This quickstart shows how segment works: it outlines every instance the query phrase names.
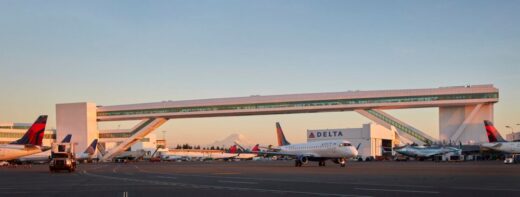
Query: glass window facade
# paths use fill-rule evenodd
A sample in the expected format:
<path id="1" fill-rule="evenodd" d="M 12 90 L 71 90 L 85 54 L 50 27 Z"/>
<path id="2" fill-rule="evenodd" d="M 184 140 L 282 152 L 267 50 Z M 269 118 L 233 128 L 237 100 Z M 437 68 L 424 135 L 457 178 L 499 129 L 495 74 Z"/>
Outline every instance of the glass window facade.
<path id="1" fill-rule="evenodd" d="M 160 114 L 163 113 L 174 113 L 197 112 L 232 110 L 262 109 L 277 108 L 296 108 L 301 107 L 324 106 L 349 105 L 358 104 L 369 104 L 392 103 L 402 103 L 417 102 L 434 101 L 455 100 L 478 99 L 489 99 L 498 98 L 498 93 L 481 93 L 479 94 L 471 94 L 449 95 L 427 96 L 399 97 L 377 98 L 346 99 L 338 100 L 307 101 L 295 102 L 273 103 L 246 104 L 242 105 L 228 105 L 214 106 L 192 107 L 169 108 L 151 109 L 117 111 L 99 112 L 97 116 L 110 116 L 133 115 Z"/>
<path id="2" fill-rule="evenodd" d="M 22 138 L 25 133 L 21 133 L 5 132 L 0 132 L 0 138 L 13 138 L 17 139 Z M 56 135 L 54 134 L 44 134 L 44 139 L 55 139 L 56 137 Z"/>
<path id="3" fill-rule="evenodd" d="M 135 129 L 130 132 L 122 133 L 99 133 L 99 138 L 128 138 L 135 134 L 136 133 L 140 130 L 147 126 L 155 120 L 155 118 L 151 118 L 139 126 Z"/>

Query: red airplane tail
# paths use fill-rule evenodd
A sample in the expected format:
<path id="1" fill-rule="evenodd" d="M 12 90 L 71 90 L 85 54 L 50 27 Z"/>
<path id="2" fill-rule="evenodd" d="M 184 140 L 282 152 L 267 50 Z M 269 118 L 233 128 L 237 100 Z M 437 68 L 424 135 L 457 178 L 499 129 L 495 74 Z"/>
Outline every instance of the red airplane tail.
<path id="1" fill-rule="evenodd" d="M 230 153 L 237 153 L 237 147 L 238 146 L 234 145 L 230 147 L 229 152 Z"/>
<path id="2" fill-rule="evenodd" d="M 259 144 L 257 144 L 250 150 L 253 152 L 259 152 L 260 151 L 259 146 Z"/>
<path id="3" fill-rule="evenodd" d="M 505 142 L 505 141 L 502 137 L 498 132 L 498 131 L 494 126 L 492 122 L 487 120 L 484 120 L 484 124 L 485 126 L 486 132 L 489 142 Z"/>
<path id="4" fill-rule="evenodd" d="M 24 136 L 16 141 L 12 142 L 11 144 L 35 145 L 40 146 L 41 146 L 43 140 L 47 119 L 47 115 L 42 115 L 38 117 L 38 118 L 32 125 L 24 135 Z"/>

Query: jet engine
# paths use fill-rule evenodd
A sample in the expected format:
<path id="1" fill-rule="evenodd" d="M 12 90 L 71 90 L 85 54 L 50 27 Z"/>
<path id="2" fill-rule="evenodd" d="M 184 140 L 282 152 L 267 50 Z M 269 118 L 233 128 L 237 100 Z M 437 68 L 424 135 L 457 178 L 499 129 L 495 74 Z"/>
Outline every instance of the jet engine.
<path id="1" fill-rule="evenodd" d="M 301 158 L 300 156 L 298 160 L 303 164 L 309 163 L 307 162 L 309 161 L 308 157 L 302 156 Z"/>

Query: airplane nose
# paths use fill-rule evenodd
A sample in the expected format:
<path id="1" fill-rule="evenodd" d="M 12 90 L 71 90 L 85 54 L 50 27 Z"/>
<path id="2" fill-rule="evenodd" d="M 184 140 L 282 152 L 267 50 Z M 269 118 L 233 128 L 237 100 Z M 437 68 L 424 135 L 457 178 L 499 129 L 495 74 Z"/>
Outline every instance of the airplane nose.
<path id="1" fill-rule="evenodd" d="M 350 151 L 351 152 L 353 157 L 356 157 L 358 154 L 358 150 L 354 149 L 356 148 L 351 148 Z"/>

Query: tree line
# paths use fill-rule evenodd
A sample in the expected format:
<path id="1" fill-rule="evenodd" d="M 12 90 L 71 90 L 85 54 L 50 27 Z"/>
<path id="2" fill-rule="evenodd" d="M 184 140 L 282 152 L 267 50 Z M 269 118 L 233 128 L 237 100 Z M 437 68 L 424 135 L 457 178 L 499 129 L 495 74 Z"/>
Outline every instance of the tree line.
<path id="1" fill-rule="evenodd" d="M 199 145 L 192 145 L 185 143 L 187 144 L 177 144 L 176 148 L 174 149 L 187 149 L 204 150 L 228 150 L 227 148 L 218 146 L 202 147 Z"/>

